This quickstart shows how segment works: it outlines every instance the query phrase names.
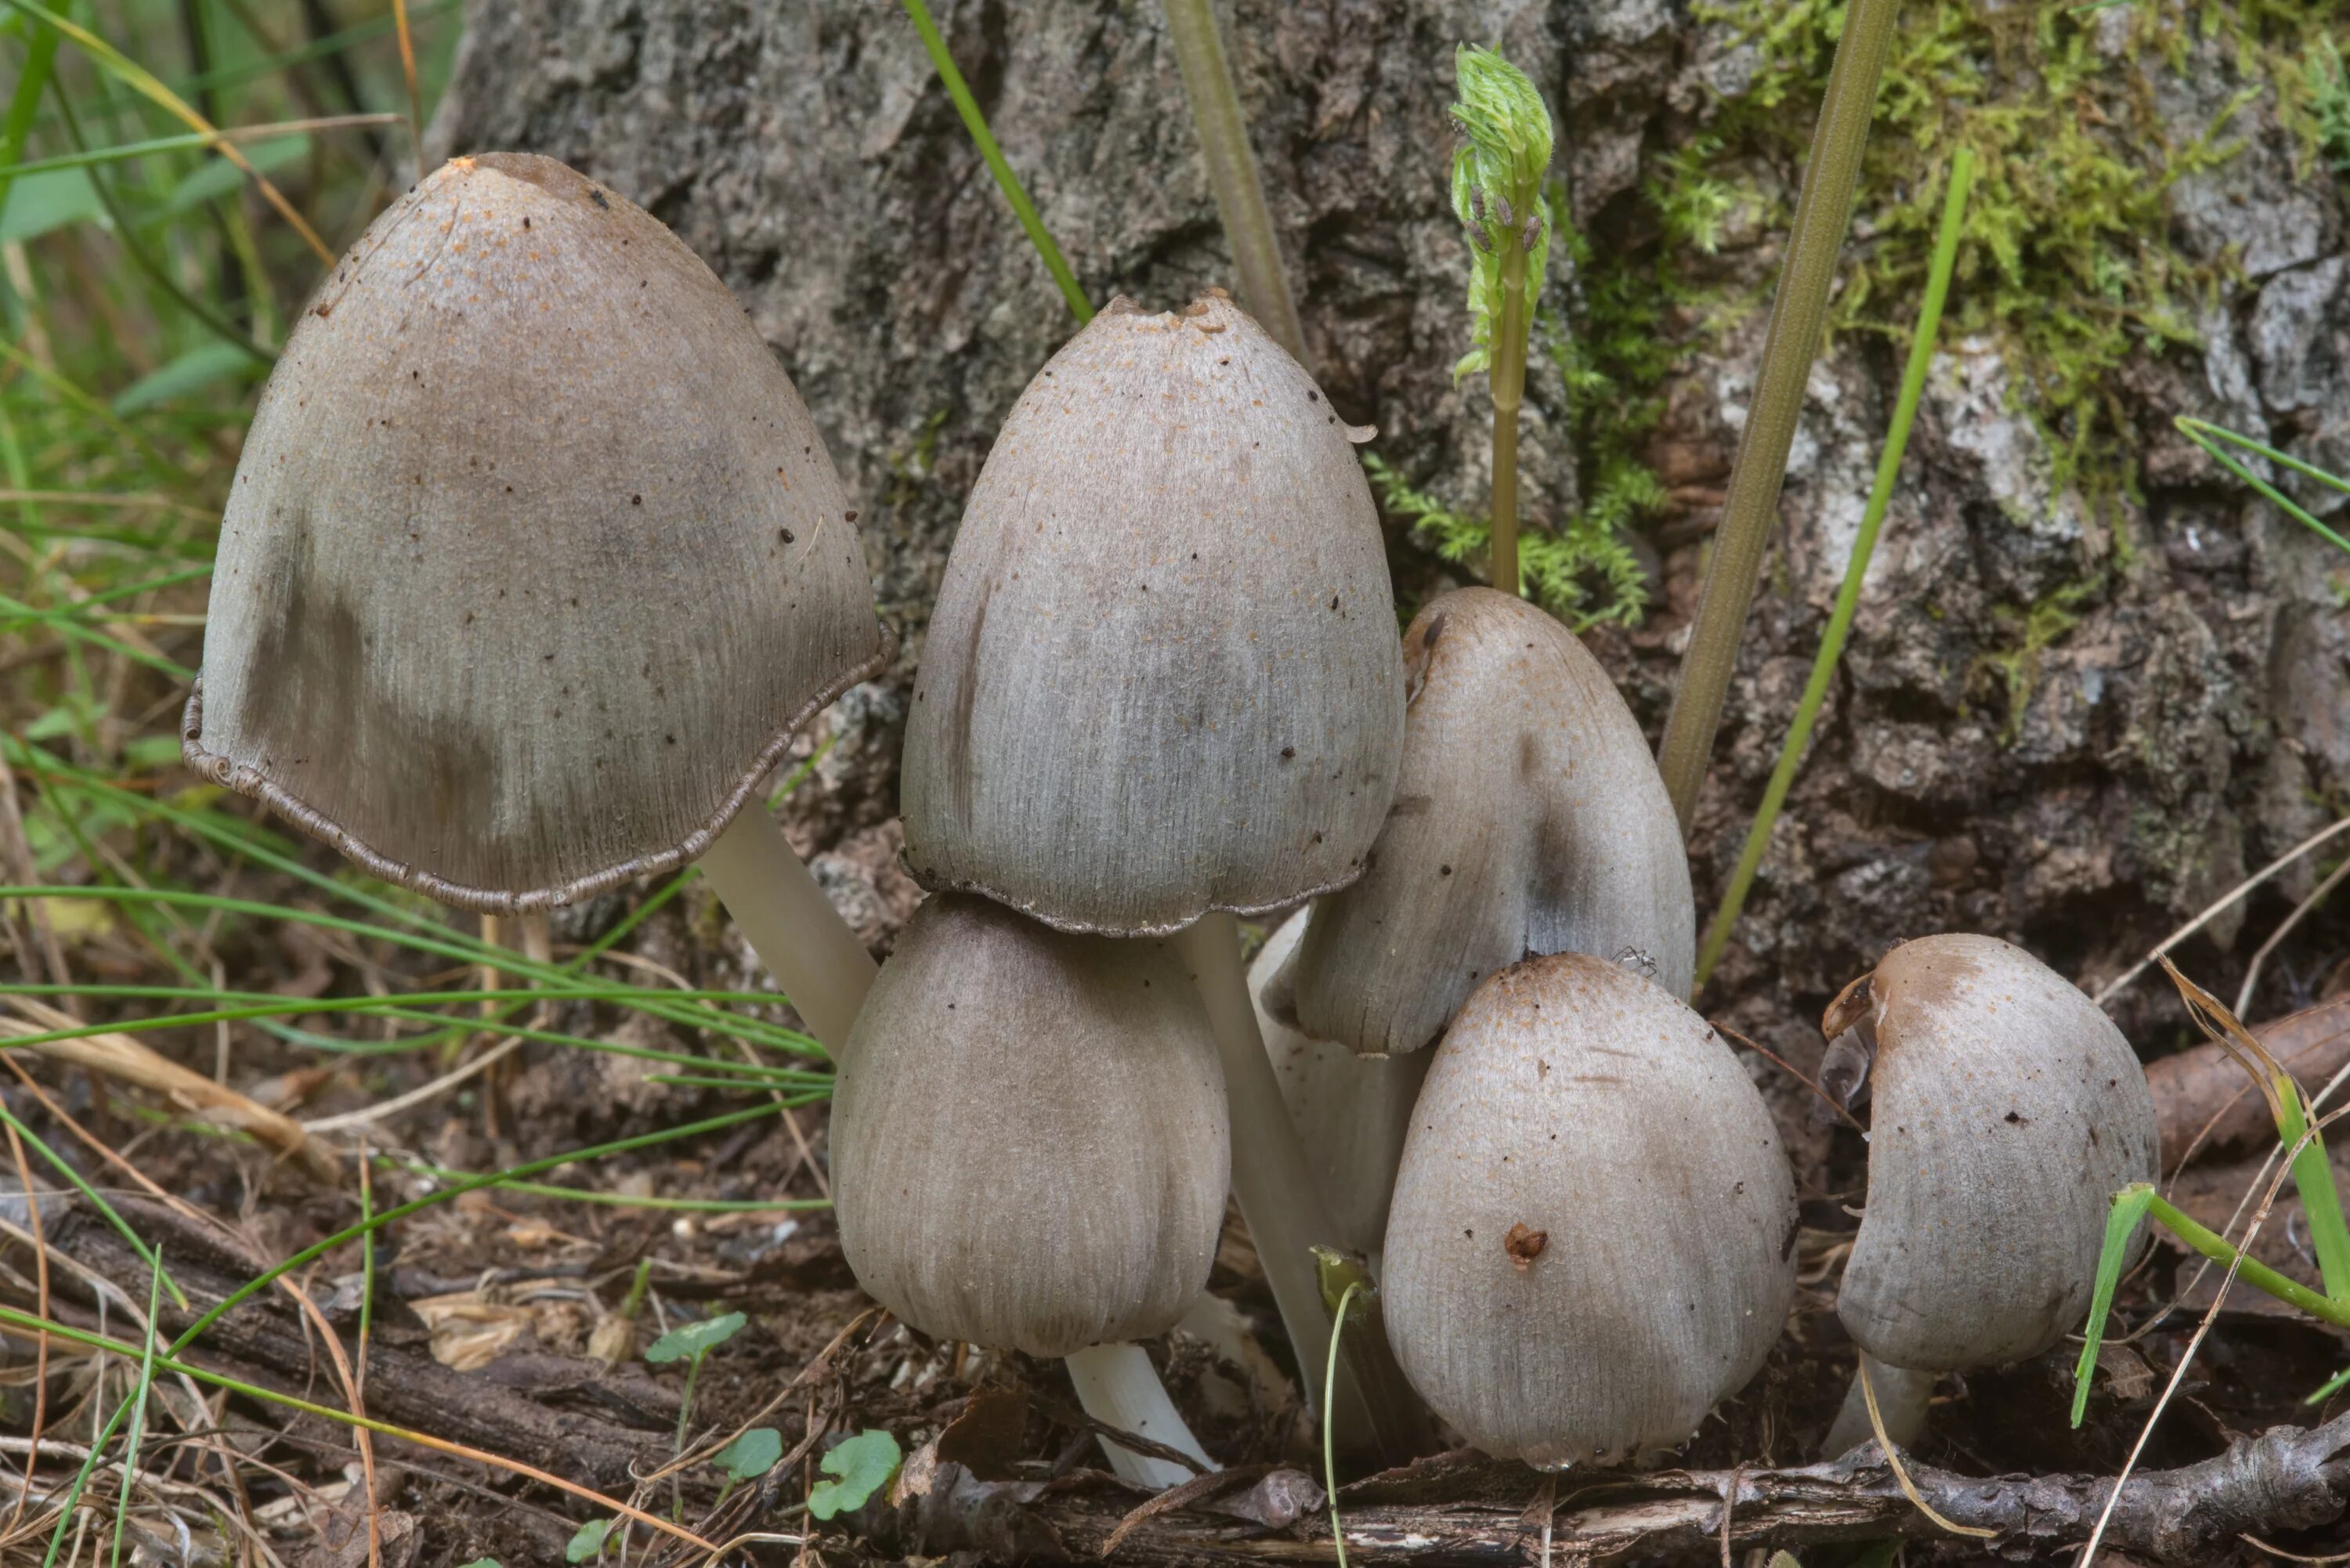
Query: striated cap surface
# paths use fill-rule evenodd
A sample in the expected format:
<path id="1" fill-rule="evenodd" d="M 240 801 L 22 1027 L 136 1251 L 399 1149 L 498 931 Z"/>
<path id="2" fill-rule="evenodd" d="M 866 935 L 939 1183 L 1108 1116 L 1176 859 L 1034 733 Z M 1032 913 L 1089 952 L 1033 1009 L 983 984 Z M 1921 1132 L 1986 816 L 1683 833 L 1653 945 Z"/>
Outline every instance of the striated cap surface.
<path id="1" fill-rule="evenodd" d="M 337 266 L 300 320 L 261 399 L 223 522 L 201 677 L 182 729 L 191 766 L 270 805 L 371 871 L 457 905 L 497 911 L 546 907 L 700 855 L 816 710 L 887 661 L 853 514 L 806 407 L 729 291 L 659 220 L 552 159 L 499 152 L 448 162 L 380 215 Z"/>
<path id="2" fill-rule="evenodd" d="M 2126 1184 L 2157 1179 L 2158 1125 L 2143 1071 L 2131 1046 L 2109 1019 L 2071 983 L 2022 950 L 1990 936 L 1950 934 L 1900 944 L 1839 1002 L 1874 1028 L 1866 1214 L 1844 1273 L 1837 1312 L 1856 1342 L 1888 1365 L 1934 1372 L 2008 1364 L 2045 1351 L 2085 1315 L 2113 1195 Z"/>
<path id="3" fill-rule="evenodd" d="M 1051 1357 L 1169 1329 L 1205 1286 L 1222 1226 L 1230 1168 L 1225 1093 L 1214 1040 L 1190 974 L 1163 940 L 1128 941 L 1057 932 L 983 898 L 948 894 L 926 901 L 905 929 L 861 1011 L 842 1059 L 830 1124 L 837 1218 L 845 1253 L 865 1291 L 924 1334 Z"/>
<path id="4" fill-rule="evenodd" d="M 1054 357 L 1015 403 L 973 491 L 945 575 L 909 719 L 903 790 L 907 867 L 926 887 L 979 891 L 1062 929 L 1122 934 L 1172 932 L 1215 909 L 1256 913 L 1351 881 L 1386 810 L 1402 738 L 1402 689 L 1383 537 L 1350 436 L 1305 370 L 1225 297 L 1212 291 L 1180 313 L 1150 314 L 1118 299 Z"/>
<path id="5" fill-rule="evenodd" d="M 1488 979 L 1471 996 L 1436 1051 L 1406 1145 L 1388 1229 L 1383 1287 L 1388 1338 L 1412 1386 L 1478 1449 L 1545 1468 L 1624 1460 L 1685 1442 L 1710 1409 L 1752 1376 L 1781 1332 L 1793 1294 L 1796 1208 L 1792 1175 L 1770 1114 L 1735 1055 L 1687 1004 L 1625 967 L 1584 954 L 1528 959 Z"/>
<path id="6" fill-rule="evenodd" d="M 1575 950 L 1607 959 L 1638 953 L 1669 993 L 1687 996 L 1694 970 L 1694 914 L 1688 860 L 1675 814 L 1639 725 L 1597 661 L 1565 627 L 1534 605 L 1487 587 L 1469 587 L 1438 597 L 1417 616 L 1402 639 L 1409 701 L 1400 778 L 1364 876 L 1320 903 L 1294 961 L 1267 991 L 1268 1006 L 1307 1035 L 1378 1055 L 1414 1052 L 1431 1042 L 1482 979 L 1528 955 Z"/>

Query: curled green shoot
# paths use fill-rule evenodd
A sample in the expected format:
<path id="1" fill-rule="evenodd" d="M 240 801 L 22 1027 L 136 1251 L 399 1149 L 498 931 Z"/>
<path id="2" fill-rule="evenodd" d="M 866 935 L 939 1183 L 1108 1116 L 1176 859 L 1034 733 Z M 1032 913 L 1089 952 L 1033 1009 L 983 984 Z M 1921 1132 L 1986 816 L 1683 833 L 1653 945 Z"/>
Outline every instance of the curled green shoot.
<path id="1" fill-rule="evenodd" d="M 1486 370 L 1493 400 L 1491 573 L 1492 587 L 1513 595 L 1523 592 L 1518 549 L 1518 427 L 1523 398 L 1528 335 L 1543 284 L 1555 223 L 1544 184 L 1554 146 L 1554 124 L 1539 91 L 1524 73 L 1492 50 L 1465 46 L 1455 51 L 1459 99 L 1449 111 L 1466 136 L 1455 151 L 1451 187 L 1455 213 L 1465 228 L 1471 252 L 1471 306 L 1472 348 L 1455 367 L 1455 379 Z"/>

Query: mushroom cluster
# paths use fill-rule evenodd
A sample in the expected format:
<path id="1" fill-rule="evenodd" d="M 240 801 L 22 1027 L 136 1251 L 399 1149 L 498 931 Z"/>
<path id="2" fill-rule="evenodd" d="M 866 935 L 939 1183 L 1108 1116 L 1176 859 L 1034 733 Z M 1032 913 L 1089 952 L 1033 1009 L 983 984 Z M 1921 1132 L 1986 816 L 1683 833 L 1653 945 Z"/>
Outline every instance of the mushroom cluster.
<path id="1" fill-rule="evenodd" d="M 1042 368 L 1012 409 L 969 499 L 914 681 L 902 776 L 907 868 L 930 893 L 879 971 L 756 800 L 798 727 L 892 657 L 842 485 L 791 382 L 722 284 L 657 219 L 551 159 L 489 153 L 447 163 L 375 222 L 310 304 L 263 397 L 224 521 L 203 671 L 183 726 L 186 758 L 380 875 L 484 915 L 533 912 L 695 858 L 839 1070 L 830 1138 L 839 1231 L 851 1268 L 877 1301 L 925 1334 L 1063 1362 L 1121 1475 L 1164 1487 L 1210 1465 L 1139 1346 L 1198 1303 L 1235 1195 L 1302 1366 L 1318 1370 L 1331 1346 L 1315 1251 L 1358 1253 L 1380 1280 L 1388 1361 L 1350 1349 L 1334 1414 L 1394 1457 L 1425 1428 L 1399 1376 L 1468 1442 L 1544 1468 L 1634 1460 L 1676 1446 L 1770 1354 L 1794 1294 L 1794 1183 L 1771 1116 L 1741 1060 L 1690 1006 L 1695 920 L 1681 833 L 1638 724 L 1590 652 L 1539 607 L 1484 587 L 1439 594 L 1397 639 L 1383 535 L 1348 427 L 1308 373 L 1218 290 L 1169 313 L 1117 299 Z M 1898 946 L 1829 1011 L 1830 1079 L 1875 1103 L 1868 1207 L 1838 1303 L 1895 1441 L 1914 1433 L 1936 1374 L 2039 1354 L 2081 1316 L 2112 1191 L 2152 1173 L 2154 1118 L 2135 1054 L 2093 1004 L 2026 953 L 1989 938 L 1945 935 Z M 1245 972 L 1236 918 L 1295 909 Z M 1830 1446 L 1866 1436 L 1852 1408 Z"/>

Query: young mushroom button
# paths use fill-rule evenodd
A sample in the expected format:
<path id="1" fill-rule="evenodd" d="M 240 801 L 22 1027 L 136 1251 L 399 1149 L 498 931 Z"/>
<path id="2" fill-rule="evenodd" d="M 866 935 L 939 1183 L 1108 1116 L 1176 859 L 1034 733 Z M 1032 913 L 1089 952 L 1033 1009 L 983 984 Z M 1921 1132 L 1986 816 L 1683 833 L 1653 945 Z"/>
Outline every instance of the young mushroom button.
<path id="1" fill-rule="evenodd" d="M 199 773 L 265 803 L 370 871 L 461 907 L 494 913 L 541 910 L 705 855 L 730 903 L 746 882 L 761 909 L 737 913 L 819 1034 L 841 1035 L 869 961 L 775 836 L 755 794 L 803 722 L 889 658 L 852 514 L 809 414 L 773 354 L 721 282 L 658 219 L 549 158 L 494 152 L 448 162 L 389 208 L 340 261 L 301 317 L 263 394 L 223 519 L 201 676 L 182 724 L 185 756 Z M 772 910 L 812 919 L 786 938 L 759 923 Z"/>
<path id="2" fill-rule="evenodd" d="M 1793 1294 L 1796 1214 L 1793 1178 L 1770 1115 L 1740 1063 L 1710 1027 L 1681 1001 L 1622 964 L 1577 953 L 1525 960 L 1488 979 L 1467 1000 L 1437 1050 L 1418 1105 L 1395 1189 L 1386 1243 L 1385 1311 L 1389 1339 L 1415 1389 L 1478 1449 L 1547 1469 L 1627 1460 L 1684 1442 L 1712 1407 L 1752 1377 L 1782 1330 Z"/>
<path id="3" fill-rule="evenodd" d="M 1069 1360 L 1082 1397 L 1099 1420 L 1198 1452 L 1133 1340 L 1169 1330 L 1204 1288 L 1222 1228 L 1228 1173 L 1224 1095 L 1214 1041 L 1185 972 L 1164 940 L 1121 941 L 1055 931 L 983 899 L 949 893 L 926 901 L 905 929 L 857 1021 L 837 1083 L 830 1128 L 837 1217 L 845 1254 L 863 1288 L 908 1324 L 933 1336 Z M 1163 1487 L 1190 1473 L 1112 1449 L 1122 1471 Z"/>
<path id="4" fill-rule="evenodd" d="M 1310 1038 L 1340 1042 L 1370 1055 L 1415 1052 L 1431 1042 L 1481 979 L 1527 955 L 1573 950 L 1609 959 L 1637 953 L 1666 992 L 1686 997 L 1693 971 L 1694 913 L 1687 856 L 1674 811 L 1638 723 L 1597 662 L 1564 625 L 1515 596 L 1477 587 L 1439 596 L 1417 616 L 1402 639 L 1409 700 L 1401 774 L 1365 877 L 1319 903 L 1293 963 L 1268 984 L 1267 1008 Z"/>
<path id="5" fill-rule="evenodd" d="M 1822 1025 L 1829 1039 L 1860 1054 L 1871 1103 L 1866 1213 L 1843 1274 L 1837 1314 L 1861 1349 L 1889 1437 L 1905 1443 L 1921 1428 L 1933 1373 L 2013 1363 L 2043 1353 L 2081 1321 L 2088 1303 L 2112 1197 L 2122 1186 L 2157 1177 L 2158 1126 L 2143 1071 L 2129 1044 L 2099 1009 L 2069 982 L 2023 950 L 1988 936 L 1939 935 L 1902 943 L 1841 995 Z M 1829 1438 L 1832 1454 L 1871 1436 L 1857 1385 Z"/>

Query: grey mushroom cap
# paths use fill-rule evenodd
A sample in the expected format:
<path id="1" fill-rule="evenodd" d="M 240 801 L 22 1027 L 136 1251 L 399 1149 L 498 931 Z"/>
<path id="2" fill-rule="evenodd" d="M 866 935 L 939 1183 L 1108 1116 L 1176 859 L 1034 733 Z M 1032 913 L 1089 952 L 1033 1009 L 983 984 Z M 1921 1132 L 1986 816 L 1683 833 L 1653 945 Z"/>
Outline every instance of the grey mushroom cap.
<path id="1" fill-rule="evenodd" d="M 861 1011 L 842 1059 L 830 1120 L 836 1214 L 845 1254 L 862 1287 L 902 1320 L 929 1334 L 1051 1358 L 1168 1330 L 1205 1287 L 1223 1220 L 1230 1159 L 1223 1081 L 1204 1008 L 1170 944 L 1059 933 L 982 898 L 949 894 L 926 900 L 905 929 Z"/>
<path id="2" fill-rule="evenodd" d="M 453 904 L 492 911 L 544 909 L 698 856 L 756 788 L 807 718 L 889 659 L 853 515 L 808 410 L 726 287 L 658 219 L 549 158 L 495 152 L 447 163 L 381 214 L 336 267 L 302 317 L 264 393 L 224 516 L 201 676 L 183 723 L 183 752 L 199 773 L 267 804 L 369 870 Z"/>
<path id="3" fill-rule="evenodd" d="M 1597 661 L 1563 624 L 1517 597 L 1478 587 L 1440 595 L 1416 617 L 1402 639 L 1409 700 L 1402 771 L 1364 877 L 1320 904 L 1294 962 L 1267 989 L 1268 1008 L 1305 1034 L 1377 1055 L 1413 1052 L 1430 1044 L 1480 981 L 1527 955 L 1575 950 L 1610 959 L 1637 953 L 1666 992 L 1687 996 L 1694 969 L 1694 911 L 1688 860 L 1676 815 L 1639 725 Z"/>
<path id="4" fill-rule="evenodd" d="M 1864 1220 L 1844 1272 L 1837 1312 L 1855 1341 L 1884 1363 L 1918 1370 L 1956 1370 L 2010 1363 L 2044 1352 L 2085 1316 L 2114 1193 L 2126 1184 L 2157 1179 L 2158 1128 L 2150 1095 L 2137 1055 L 2115 1024 L 2071 983 L 2022 950 L 1988 936 L 1940 934 L 1897 946 L 1839 1004 L 1874 1031 L 1869 1173 Z"/>
<path id="5" fill-rule="evenodd" d="M 1703 1020 L 1676 997 L 1624 966 L 1584 954 L 1565 953 L 1523 961 L 1486 980 L 1468 1000 L 1436 1051 L 1405 1148 L 1387 1235 L 1383 1292 L 1388 1338 L 1413 1388 L 1479 1449 L 1546 1468 L 1627 1459 L 1683 1443 L 1711 1407 L 1754 1375 L 1782 1330 L 1793 1294 L 1796 1206 L 1791 1170 L 1772 1118 L 1739 1061 Z"/>
<path id="6" fill-rule="evenodd" d="M 1014 405 L 974 487 L 944 577 L 908 722 L 903 787 L 907 867 L 924 887 L 979 891 L 1062 929 L 1126 935 L 1177 931 L 1213 909 L 1255 914 L 1343 885 L 1357 876 L 1388 805 L 1401 745 L 1403 695 L 1384 541 L 1350 435 L 1306 372 L 1227 298 L 1213 291 L 1180 312 L 1151 314 L 1118 298 L 1055 356 Z"/>

